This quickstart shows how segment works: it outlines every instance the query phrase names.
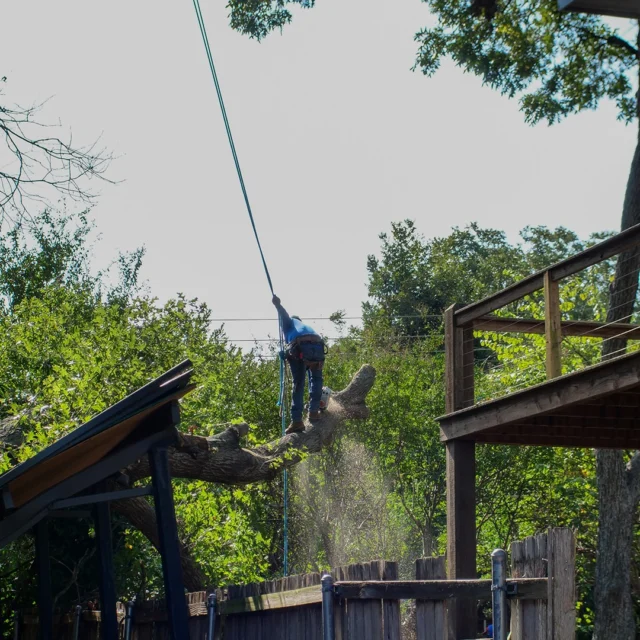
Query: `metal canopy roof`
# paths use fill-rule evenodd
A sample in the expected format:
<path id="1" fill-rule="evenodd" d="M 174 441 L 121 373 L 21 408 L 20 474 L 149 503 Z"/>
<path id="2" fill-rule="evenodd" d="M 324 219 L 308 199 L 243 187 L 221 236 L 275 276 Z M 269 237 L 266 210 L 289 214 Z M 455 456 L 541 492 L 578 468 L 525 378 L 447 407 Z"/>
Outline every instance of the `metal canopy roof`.
<path id="1" fill-rule="evenodd" d="M 483 403 L 440 417 L 441 437 L 442 441 L 465 440 L 493 444 L 507 444 L 601 448 L 640 449 L 640 352 L 634 352 L 585 369 L 491 401 Z"/>
<path id="2" fill-rule="evenodd" d="M 158 444 L 171 442 L 177 435 L 175 425 L 180 421 L 176 401 L 194 388 L 190 381 L 192 373 L 190 361 L 185 361 L 109 408 L 33 457 L 0 476 L 0 489 L 2 500 L 0 507 L 0 548 L 23 533 L 56 508 L 56 503 L 84 491 L 121 470 Z"/>
<path id="3" fill-rule="evenodd" d="M 640 19 L 640 0 L 558 0 L 558 8 L 561 10 L 604 15 L 635 19 Z"/>

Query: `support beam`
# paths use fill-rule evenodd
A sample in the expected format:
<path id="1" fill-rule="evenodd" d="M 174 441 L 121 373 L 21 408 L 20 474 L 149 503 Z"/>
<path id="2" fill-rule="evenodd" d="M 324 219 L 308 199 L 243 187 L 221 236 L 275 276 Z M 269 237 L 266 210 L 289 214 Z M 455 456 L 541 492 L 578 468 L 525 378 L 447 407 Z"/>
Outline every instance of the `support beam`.
<path id="1" fill-rule="evenodd" d="M 557 281 L 553 280 L 550 271 L 544 273 L 545 326 L 546 358 L 546 367 L 547 379 L 552 379 L 560 376 L 562 372 L 561 352 L 562 338 L 561 319 L 559 293 L 559 285 Z"/>
<path id="2" fill-rule="evenodd" d="M 181 564 L 178 534 L 169 467 L 167 447 L 155 447 L 150 451 L 149 456 L 153 485 L 155 506 L 162 563 L 171 640 L 189 640 L 188 618 Z"/>
<path id="3" fill-rule="evenodd" d="M 97 547 L 100 569 L 100 584 L 101 640 L 118 640 L 119 636 L 116 606 L 116 595 L 110 515 L 110 507 L 108 502 L 98 502 L 94 508 Z"/>
<path id="4" fill-rule="evenodd" d="M 128 466 L 149 451 L 152 446 L 163 443 L 174 443 L 176 436 L 176 431 L 173 425 L 159 431 L 153 431 L 149 436 L 117 450 L 97 463 L 46 491 L 4 519 L 0 521 L 0 549 L 26 531 L 35 526 L 37 522 L 46 516 L 49 505 L 84 490 L 105 478 Z M 158 420 L 165 423 L 174 412 L 178 412 L 177 402 L 161 407 L 148 418 L 149 431 Z"/>
<path id="5" fill-rule="evenodd" d="M 46 520 L 42 520 L 34 527 L 35 539 L 36 564 L 38 579 L 38 587 L 37 598 L 39 618 L 39 627 L 38 636 L 39 640 L 50 640 L 53 636 L 53 606 L 50 565 L 49 546 L 48 524 Z"/>
<path id="6" fill-rule="evenodd" d="M 152 494 L 152 487 L 143 486 L 134 488 L 115 491 L 107 491 L 99 493 L 83 495 L 57 501 L 51 507 L 55 509 L 64 509 L 91 504 L 96 504 L 102 502 L 110 502 L 110 501 L 127 499 L 144 496 Z"/>
<path id="7" fill-rule="evenodd" d="M 475 512 L 476 508 L 475 493 L 475 443 L 470 441 L 452 441 L 446 443 L 447 520 L 447 548 L 448 576 L 449 580 L 476 579 L 476 533 Z M 475 599 L 458 598 L 448 610 L 448 626 L 451 640 L 465 639 L 475 637 L 477 620 Z"/>
<path id="8" fill-rule="evenodd" d="M 447 477 L 447 550 L 449 579 L 476 579 L 475 468 L 475 444 L 470 441 L 446 442 Z M 445 352 L 446 408 L 449 413 L 474 405 L 474 348 L 472 327 L 457 327 L 455 314 L 460 305 L 452 305 L 445 313 Z M 476 624 L 476 601 L 470 598 L 457 598 L 447 610 L 449 636 L 452 640 L 474 637 Z"/>

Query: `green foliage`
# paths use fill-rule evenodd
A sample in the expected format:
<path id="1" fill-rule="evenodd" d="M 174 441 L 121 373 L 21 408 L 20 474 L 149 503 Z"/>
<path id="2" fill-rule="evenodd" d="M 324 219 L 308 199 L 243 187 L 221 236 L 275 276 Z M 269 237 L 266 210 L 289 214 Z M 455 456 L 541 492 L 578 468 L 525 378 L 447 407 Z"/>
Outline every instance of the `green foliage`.
<path id="1" fill-rule="evenodd" d="M 527 227 L 520 233 L 522 240 L 518 245 L 511 245 L 502 231 L 482 228 L 473 223 L 462 229 L 454 228 L 451 234 L 443 238 L 424 239 L 410 220 L 391 224 L 391 234 L 381 233 L 381 256 L 368 256 L 368 292 L 370 301 L 363 303 L 364 322 L 367 327 L 375 325 L 408 336 L 440 331 L 442 312 L 453 303 L 467 304 L 481 299 L 506 287 L 524 277 L 584 249 L 604 238 L 607 234 L 593 234 L 587 242 L 580 241 L 576 234 L 562 227 L 552 230 L 541 227 Z M 586 272 L 600 293 L 599 305 L 604 304 L 605 282 L 611 273 L 608 262 Z M 574 319 L 578 319 L 578 309 L 583 311 L 584 318 L 592 318 L 591 300 L 575 300 L 576 310 Z M 518 305 L 512 306 L 508 310 L 520 313 Z"/>
<path id="2" fill-rule="evenodd" d="M 391 237 L 382 236 L 382 258 L 370 258 L 370 299 L 363 328 L 348 328 L 331 349 L 324 372 L 327 385 L 340 390 L 365 361 L 375 365 L 379 377 L 368 399 L 370 419 L 349 423 L 345 432 L 323 453 L 308 457 L 291 475 L 290 541 L 292 570 L 301 571 L 381 557 L 399 561 L 403 577 L 411 577 L 415 557 L 444 552 L 446 534 L 445 459 L 436 418 L 444 413 L 442 329 L 438 314 L 455 300 L 472 301 L 588 245 L 566 229 L 525 228 L 520 245 L 511 245 L 501 232 L 472 226 L 430 241 L 423 240 L 411 222 L 394 224 Z M 62 221 L 51 214 L 43 223 L 43 238 L 52 233 L 56 241 L 41 242 L 17 233 L 0 237 L 0 257 L 13 268 L 0 272 L 0 288 L 7 302 L 0 309 L 0 419 L 15 416 L 0 451 L 0 472 L 25 459 L 185 357 L 194 361 L 199 387 L 182 402 L 183 427 L 199 435 L 212 435 L 216 424 L 242 419 L 252 425 L 245 446 L 262 444 L 279 436 L 278 362 L 273 353 L 243 352 L 229 344 L 221 328 L 212 327 L 209 307 L 179 295 L 164 304 L 137 292 L 137 257 L 108 290 L 103 275 L 91 276 L 85 219 Z M 539 448 L 479 447 L 477 527 L 481 573 L 487 574 L 490 550 L 555 524 L 577 527 L 580 541 L 579 616 L 585 630 L 593 619 L 591 590 L 596 522 L 593 453 Z M 282 482 L 278 481 L 245 488 L 232 488 L 191 480 L 175 480 L 174 487 L 181 538 L 212 584 L 244 583 L 277 576 L 282 570 Z M 477 334 L 476 397 L 493 397 L 510 388 L 531 384 L 543 376 L 543 342 L 539 336 Z M 61 609 L 97 597 L 92 529 L 82 521 L 54 538 L 54 586 Z M 146 598 L 162 594 L 159 556 L 144 537 L 121 518 L 113 518 L 119 596 Z M 0 602 L 5 621 L 16 605 L 27 606 L 34 602 L 33 554 L 27 537 L 0 552 L 0 575 L 6 576 Z M 610 274 L 604 264 L 562 284 L 563 317 L 568 320 L 603 318 Z M 577 337 L 562 343 L 567 370 L 592 362 L 598 355 L 597 344 Z M 544 311 L 542 300 L 533 295 L 504 313 L 541 318 Z M 344 312 L 335 313 L 333 320 L 344 327 Z"/>
<path id="3" fill-rule="evenodd" d="M 572 113 L 595 108 L 604 97 L 616 102 L 620 119 L 628 122 L 637 117 L 637 105 L 633 87 L 638 70 L 638 46 L 623 39 L 619 31 L 597 16 L 580 13 L 563 13 L 558 11 L 556 0 L 424 0 L 438 20 L 436 27 L 422 29 L 415 37 L 420 45 L 416 66 L 429 76 L 436 72 L 443 57 L 450 57 L 456 64 L 481 77 L 486 84 L 511 98 L 518 97 L 527 122 L 534 123 L 544 120 L 553 123 Z"/>
<path id="4" fill-rule="evenodd" d="M 227 5 L 231 27 L 243 34 L 255 39 L 260 40 L 274 30 L 281 29 L 291 21 L 292 17 L 291 11 L 286 6 L 295 5 L 305 8 L 310 8 L 314 6 L 316 0 L 229 0 Z"/>

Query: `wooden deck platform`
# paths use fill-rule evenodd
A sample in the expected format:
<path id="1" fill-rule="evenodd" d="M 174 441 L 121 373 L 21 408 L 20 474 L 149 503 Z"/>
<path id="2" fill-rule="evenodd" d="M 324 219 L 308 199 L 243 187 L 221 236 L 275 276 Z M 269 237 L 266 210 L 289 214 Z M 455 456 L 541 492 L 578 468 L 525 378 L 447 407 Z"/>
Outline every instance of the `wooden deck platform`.
<path id="1" fill-rule="evenodd" d="M 640 449 L 640 352 L 634 352 L 546 382 L 500 398 L 453 412 L 438 419 L 441 427 L 441 441 L 446 442 L 457 439 L 490 444 L 503 444 L 626 449 Z"/>

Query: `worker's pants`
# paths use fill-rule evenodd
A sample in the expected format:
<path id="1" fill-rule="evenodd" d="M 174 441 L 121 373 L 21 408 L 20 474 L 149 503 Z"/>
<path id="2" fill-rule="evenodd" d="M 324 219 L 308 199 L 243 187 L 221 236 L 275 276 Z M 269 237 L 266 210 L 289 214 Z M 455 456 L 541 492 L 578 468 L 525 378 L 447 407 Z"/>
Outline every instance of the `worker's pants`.
<path id="1" fill-rule="evenodd" d="M 303 413 L 304 404 L 305 374 L 308 374 L 309 382 L 309 412 L 315 412 L 319 411 L 323 385 L 323 373 L 321 367 L 313 370 L 307 368 L 302 360 L 289 359 L 293 382 L 292 396 L 291 417 L 291 421 L 301 421 Z"/>

